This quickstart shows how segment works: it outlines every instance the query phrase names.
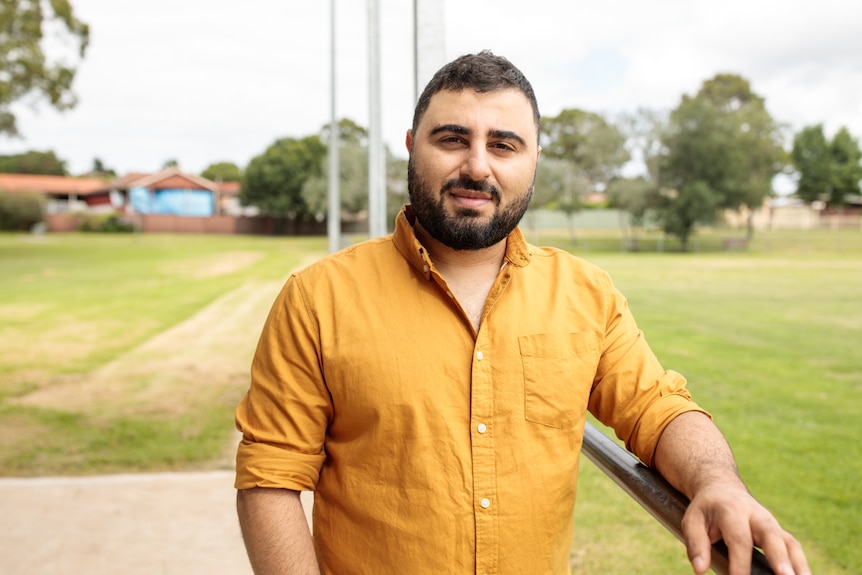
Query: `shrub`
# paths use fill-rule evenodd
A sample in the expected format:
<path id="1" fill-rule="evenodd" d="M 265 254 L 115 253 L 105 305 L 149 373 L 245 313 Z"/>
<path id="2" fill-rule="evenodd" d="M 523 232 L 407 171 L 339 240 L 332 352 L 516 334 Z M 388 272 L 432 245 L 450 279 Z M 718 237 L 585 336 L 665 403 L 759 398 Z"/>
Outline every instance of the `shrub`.
<path id="1" fill-rule="evenodd" d="M 85 232 L 110 233 L 130 233 L 134 231 L 134 225 L 123 217 L 121 214 L 113 213 L 108 214 L 88 215 L 84 217 L 78 227 L 78 231 Z"/>
<path id="2" fill-rule="evenodd" d="M 0 230 L 11 231 L 23 231 L 28 230 L 35 224 L 44 220 L 45 206 L 45 200 L 42 195 L 28 192 L 16 192 L 0 190 Z"/>

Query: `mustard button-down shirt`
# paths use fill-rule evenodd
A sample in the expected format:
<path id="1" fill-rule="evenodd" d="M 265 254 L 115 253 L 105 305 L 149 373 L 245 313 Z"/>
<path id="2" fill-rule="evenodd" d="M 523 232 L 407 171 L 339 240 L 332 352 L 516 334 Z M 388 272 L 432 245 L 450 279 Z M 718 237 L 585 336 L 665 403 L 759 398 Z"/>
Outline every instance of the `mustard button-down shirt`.
<path id="1" fill-rule="evenodd" d="M 353 246 L 292 275 L 273 305 L 253 361 L 251 387 L 235 413 L 243 437 L 237 455 L 236 488 L 265 487 L 315 491 L 314 542 L 323 574 L 567 574 L 578 466 L 586 410 L 611 427 L 634 453 L 649 465 L 664 425 L 682 412 L 695 409 L 681 375 L 662 369 L 635 323 L 625 301 L 605 272 L 561 250 L 529 246 L 517 229 L 508 238 L 505 262 L 489 294 L 477 333 L 413 232 L 409 207 L 398 216 L 395 234 Z"/>

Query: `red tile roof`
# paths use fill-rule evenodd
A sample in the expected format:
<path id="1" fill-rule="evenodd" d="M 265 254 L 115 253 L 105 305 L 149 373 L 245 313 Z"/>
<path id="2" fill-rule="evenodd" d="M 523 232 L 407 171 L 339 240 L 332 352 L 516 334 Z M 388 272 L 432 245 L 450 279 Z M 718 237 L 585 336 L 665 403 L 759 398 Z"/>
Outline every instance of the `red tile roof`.
<path id="1" fill-rule="evenodd" d="M 0 190 L 56 194 L 66 194 L 87 195 L 100 191 L 106 191 L 110 188 L 108 182 L 94 178 L 81 178 L 58 176 L 0 173 Z"/>

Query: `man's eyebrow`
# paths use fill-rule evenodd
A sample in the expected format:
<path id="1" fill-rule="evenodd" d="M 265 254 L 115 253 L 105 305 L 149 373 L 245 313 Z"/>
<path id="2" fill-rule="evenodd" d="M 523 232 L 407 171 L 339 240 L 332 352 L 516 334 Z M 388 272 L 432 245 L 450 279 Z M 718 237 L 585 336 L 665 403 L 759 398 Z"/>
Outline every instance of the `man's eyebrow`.
<path id="1" fill-rule="evenodd" d="M 471 135 L 471 130 L 464 126 L 456 124 L 444 124 L 434 127 L 431 131 L 432 136 L 442 132 L 449 132 L 464 135 Z M 506 130 L 495 130 L 489 130 L 489 136 L 493 138 L 505 140 L 512 140 L 517 142 L 522 145 L 526 145 L 525 140 L 515 132 Z"/>
<path id="2" fill-rule="evenodd" d="M 523 145 L 527 145 L 524 139 L 514 132 L 505 130 L 492 130 L 489 132 L 489 136 L 499 139 L 508 140 L 513 140 Z"/>
<path id="3" fill-rule="evenodd" d="M 431 131 L 432 136 L 442 132 L 451 132 L 463 135 L 468 135 L 472 132 L 464 126 L 455 124 L 445 124 L 434 127 Z"/>

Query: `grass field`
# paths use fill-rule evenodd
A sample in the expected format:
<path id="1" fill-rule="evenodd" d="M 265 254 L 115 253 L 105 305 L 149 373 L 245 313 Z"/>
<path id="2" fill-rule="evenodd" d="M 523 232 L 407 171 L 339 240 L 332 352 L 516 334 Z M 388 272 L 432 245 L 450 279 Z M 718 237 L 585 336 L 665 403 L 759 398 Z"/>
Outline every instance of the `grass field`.
<path id="1" fill-rule="evenodd" d="M 4 234 L 0 242 L 0 475 L 34 475 L 200 468 L 223 464 L 232 439 L 232 409 L 247 385 L 247 364 L 268 305 L 289 269 L 325 249 L 325 240 L 244 237 L 51 235 L 42 238 Z M 746 252 L 719 252 L 720 236 L 705 234 L 698 239 L 697 253 L 651 253 L 621 254 L 618 236 L 605 233 L 539 236 L 538 242 L 557 244 L 608 269 L 624 294 L 664 366 L 686 373 L 696 399 L 711 412 L 729 438 L 749 486 L 805 544 L 816 574 L 862 573 L 862 459 L 859 446 L 862 403 L 862 231 L 760 232 Z M 682 547 L 584 459 L 579 493 L 572 561 L 576 573 L 689 573 Z M 654 238 L 644 238 L 644 248 L 655 249 Z"/>

